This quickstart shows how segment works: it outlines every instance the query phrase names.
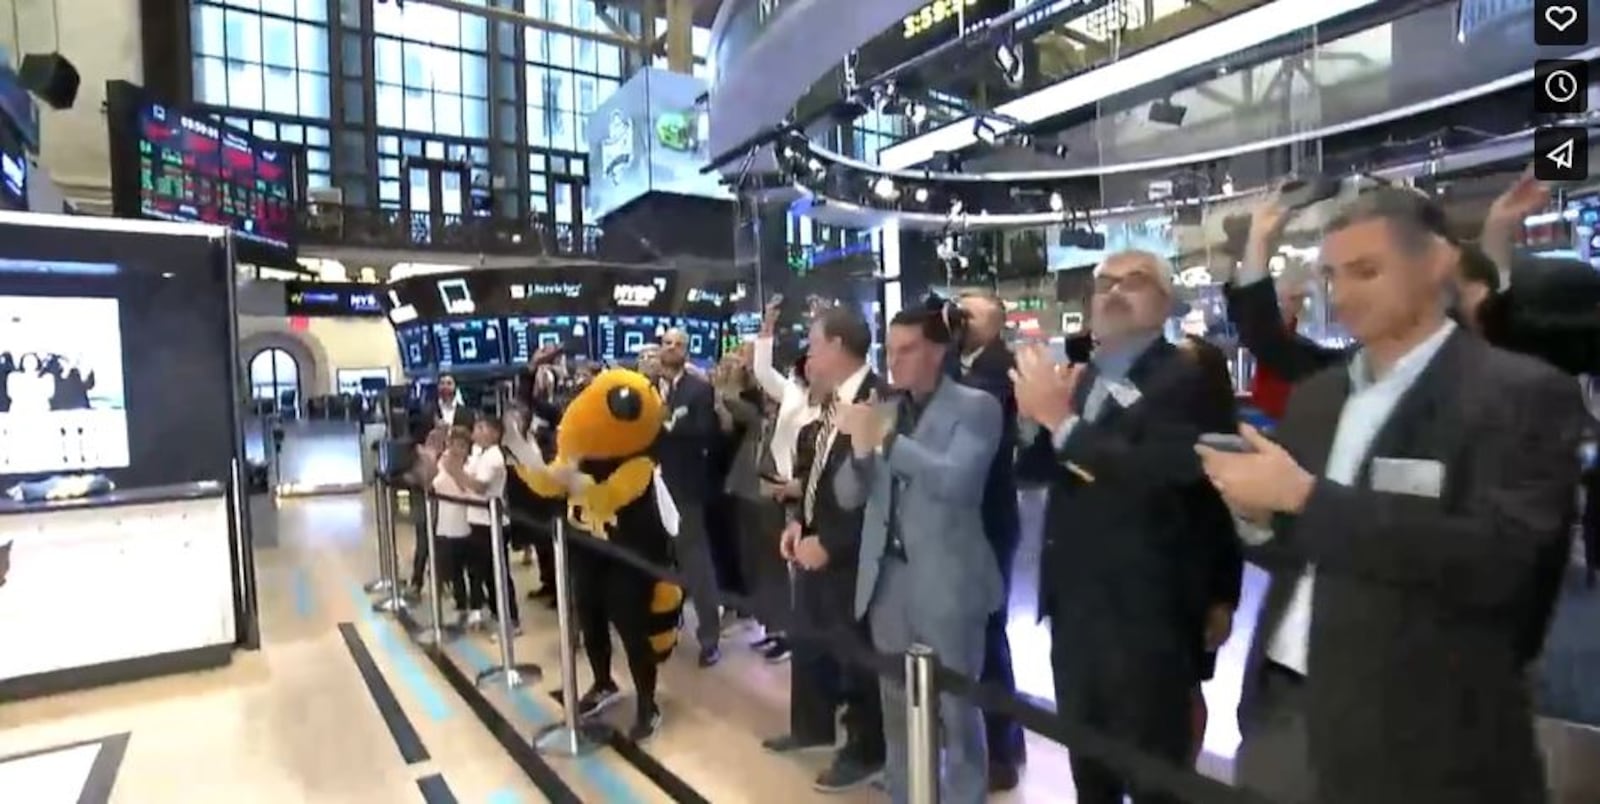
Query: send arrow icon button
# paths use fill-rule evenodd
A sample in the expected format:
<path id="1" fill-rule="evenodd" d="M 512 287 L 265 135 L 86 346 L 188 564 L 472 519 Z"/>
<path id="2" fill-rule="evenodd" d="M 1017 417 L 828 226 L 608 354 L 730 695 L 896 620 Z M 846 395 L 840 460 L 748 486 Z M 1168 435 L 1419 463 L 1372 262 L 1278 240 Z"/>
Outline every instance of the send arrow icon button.
<path id="1" fill-rule="evenodd" d="M 1575 127 L 1557 127 L 1537 130 L 1535 137 L 1535 174 L 1540 181 L 1572 182 L 1587 180 L 1589 151 L 1587 129 Z"/>

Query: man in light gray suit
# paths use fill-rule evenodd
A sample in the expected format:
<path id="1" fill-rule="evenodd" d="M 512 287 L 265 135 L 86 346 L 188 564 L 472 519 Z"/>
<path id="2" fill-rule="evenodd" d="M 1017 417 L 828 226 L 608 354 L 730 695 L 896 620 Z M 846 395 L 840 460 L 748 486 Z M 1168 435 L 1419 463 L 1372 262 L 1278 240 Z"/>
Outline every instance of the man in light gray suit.
<path id="1" fill-rule="evenodd" d="M 855 599 L 856 614 L 867 619 L 875 648 L 885 653 L 903 653 L 915 643 L 929 646 L 943 665 L 976 681 L 982 671 L 986 619 L 1003 604 L 1002 579 L 983 526 L 981 504 L 988 470 L 1003 434 L 1003 411 L 989 394 L 946 379 L 941 366 L 952 336 L 943 310 L 908 310 L 894 316 L 886 342 L 892 384 L 903 393 L 894 402 L 849 405 L 837 414 L 838 429 L 850 436 L 853 454 L 835 476 L 835 494 L 842 506 L 865 507 Z M 953 804 L 980 804 L 987 796 L 987 761 L 983 721 L 978 707 L 946 694 L 940 702 L 941 744 L 946 766 L 942 799 Z M 904 685 L 886 680 L 881 686 L 889 790 L 895 804 L 907 801 L 906 703 Z"/>

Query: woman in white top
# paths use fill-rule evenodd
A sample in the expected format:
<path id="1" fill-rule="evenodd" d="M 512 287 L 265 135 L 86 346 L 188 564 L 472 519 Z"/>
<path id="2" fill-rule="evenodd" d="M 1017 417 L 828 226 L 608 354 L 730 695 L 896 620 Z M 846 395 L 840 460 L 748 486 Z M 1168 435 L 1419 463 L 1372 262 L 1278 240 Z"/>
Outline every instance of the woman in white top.
<path id="1" fill-rule="evenodd" d="M 467 504 L 440 499 L 437 504 L 435 531 L 439 539 L 438 569 L 441 587 L 449 585 L 458 615 L 464 626 L 476 615 L 468 590 L 466 572 L 470 559 L 470 527 Z M 454 478 L 472 450 L 472 438 L 467 428 L 452 428 L 431 480 L 431 488 L 437 494 L 458 497 L 472 496 Z"/>
<path id="2" fill-rule="evenodd" d="M 504 503 L 507 478 L 507 461 L 500 445 L 503 435 L 503 423 L 482 415 L 474 425 L 472 439 L 475 448 L 471 456 L 458 466 L 444 466 L 445 472 L 471 495 L 483 500 L 497 499 Z M 486 507 L 472 506 L 467 508 L 467 518 L 470 528 L 467 579 L 470 610 L 469 624 L 481 623 L 485 618 L 493 618 L 498 610 L 494 577 L 494 552 L 490 515 Z M 520 631 L 520 619 L 514 590 L 509 575 L 509 557 L 506 557 L 508 604 L 513 632 Z"/>
<path id="3" fill-rule="evenodd" d="M 795 449 L 801 429 L 818 416 L 819 408 L 812 403 L 804 374 L 804 364 L 797 362 L 794 377 L 786 376 L 777 370 L 774 364 L 775 335 L 781 296 L 767 305 L 760 331 L 754 345 L 751 370 L 757 384 L 767 397 L 778 403 L 778 409 L 774 421 L 770 447 L 776 470 L 785 481 L 793 481 Z"/>

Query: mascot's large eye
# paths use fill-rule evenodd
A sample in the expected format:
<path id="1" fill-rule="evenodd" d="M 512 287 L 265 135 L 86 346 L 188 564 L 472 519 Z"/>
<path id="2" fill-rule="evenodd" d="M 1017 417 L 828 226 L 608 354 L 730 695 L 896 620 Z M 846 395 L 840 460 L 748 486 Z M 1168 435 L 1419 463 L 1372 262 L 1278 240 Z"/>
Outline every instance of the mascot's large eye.
<path id="1" fill-rule="evenodd" d="M 643 413 L 643 402 L 638 392 L 632 388 L 625 386 L 619 386 L 608 390 L 606 397 L 608 410 L 615 420 L 629 422 L 638 420 Z"/>

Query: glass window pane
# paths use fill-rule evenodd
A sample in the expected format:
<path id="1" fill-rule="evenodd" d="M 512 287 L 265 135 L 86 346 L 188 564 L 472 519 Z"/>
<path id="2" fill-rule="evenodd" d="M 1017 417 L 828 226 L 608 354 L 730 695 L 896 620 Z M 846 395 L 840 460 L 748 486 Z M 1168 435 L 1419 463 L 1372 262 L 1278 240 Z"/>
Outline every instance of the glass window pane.
<path id="1" fill-rule="evenodd" d="M 546 169 L 546 156 L 543 154 L 529 154 L 529 168 L 532 173 L 543 173 Z M 539 186 L 543 186 L 542 179 L 539 183 Z"/>
<path id="2" fill-rule="evenodd" d="M 197 6 L 192 15 L 192 45 L 196 54 L 216 56 L 226 56 L 226 35 L 223 10 L 213 6 Z"/>
<path id="3" fill-rule="evenodd" d="M 306 132 L 306 143 L 311 146 L 318 146 L 325 147 L 330 144 L 330 135 L 328 130 L 320 127 L 307 127 Z"/>
<path id="4" fill-rule="evenodd" d="M 290 124 L 282 124 L 279 128 L 277 139 L 281 142 L 303 144 L 303 130 L 301 126 Z"/>
<path id="5" fill-rule="evenodd" d="M 620 85 L 619 81 L 612 79 L 598 79 L 596 86 L 596 107 L 605 104 L 617 90 Z"/>
<path id="6" fill-rule="evenodd" d="M 264 108 L 268 111 L 281 114 L 293 115 L 298 112 L 298 97 L 297 74 L 292 70 L 268 67 L 264 71 Z"/>
<path id="7" fill-rule="evenodd" d="M 435 132 L 442 135 L 460 136 L 462 132 L 462 104 L 460 96 L 447 93 L 434 93 L 434 110 Z"/>
<path id="8" fill-rule="evenodd" d="M 346 80 L 344 84 L 342 115 L 344 123 L 352 125 L 362 125 L 365 121 L 365 103 L 363 83 L 359 80 Z"/>
<path id="9" fill-rule="evenodd" d="M 549 37 L 548 46 L 548 63 L 554 66 L 571 68 L 573 64 L 573 41 L 569 35 L 551 33 Z"/>
<path id="10" fill-rule="evenodd" d="M 547 61 L 546 48 L 546 33 L 537 29 L 527 28 L 525 34 L 525 58 L 531 62 L 542 63 Z"/>
<path id="11" fill-rule="evenodd" d="M 546 19 L 560 24 L 572 26 L 576 21 L 573 15 L 573 6 L 577 4 L 571 0 L 551 0 L 546 5 Z"/>
<path id="12" fill-rule="evenodd" d="M 405 128 L 416 131 L 432 132 L 434 128 L 432 101 L 431 94 L 424 90 L 413 90 L 407 89 L 404 94 L 404 106 Z"/>
<path id="13" fill-rule="evenodd" d="M 429 51 L 427 66 L 431 80 L 431 87 L 437 91 L 458 94 L 462 91 L 462 65 L 460 55 L 454 51 L 438 48 L 434 48 Z"/>
<path id="14" fill-rule="evenodd" d="M 381 158 L 379 161 L 379 174 L 380 178 L 389 179 L 398 179 L 400 174 L 400 160 L 397 158 Z"/>
<path id="15" fill-rule="evenodd" d="M 467 98 L 463 102 L 463 125 L 462 132 L 464 136 L 481 139 L 487 139 L 489 135 L 489 106 L 487 101 Z"/>
<path id="16" fill-rule="evenodd" d="M 391 135 L 381 135 L 378 139 L 378 153 L 390 155 L 396 155 L 400 153 L 399 137 Z"/>
<path id="17" fill-rule="evenodd" d="M 229 10 L 225 18 L 225 38 L 228 58 L 259 63 L 262 58 L 260 17 L 242 12 Z"/>
<path id="18" fill-rule="evenodd" d="M 263 41 L 262 51 L 264 63 L 269 66 L 291 68 L 296 65 L 296 46 L 295 25 L 291 22 L 264 16 L 261 22 L 261 29 Z"/>
<path id="19" fill-rule="evenodd" d="M 302 24 L 295 26 L 298 43 L 298 62 L 300 69 L 324 74 L 329 72 L 328 37 L 326 29 L 311 25 Z"/>
<path id="20" fill-rule="evenodd" d="M 388 128 L 404 128 L 404 92 L 400 87 L 389 84 L 377 84 L 376 89 L 376 122 L 378 126 Z"/>
<path id="21" fill-rule="evenodd" d="M 195 59 L 194 90 L 195 99 L 200 103 L 224 106 L 229 105 L 228 94 L 228 77 L 226 65 L 222 59 L 205 57 Z"/>
<path id="22" fill-rule="evenodd" d="M 430 49 L 427 45 L 405 42 L 403 46 L 404 83 L 407 89 L 427 88 L 429 84 L 428 72 Z"/>
<path id="23" fill-rule="evenodd" d="M 341 38 L 342 62 L 343 71 L 346 77 L 359 77 L 365 75 L 365 67 L 362 52 L 362 40 L 359 35 L 349 34 Z M 399 76 L 397 69 L 395 75 Z"/>
<path id="24" fill-rule="evenodd" d="M 591 40 L 579 40 L 576 47 L 575 68 L 581 71 L 594 72 L 598 69 L 597 52 L 597 44 Z"/>
<path id="25" fill-rule="evenodd" d="M 296 0 L 296 16 L 309 21 L 324 22 L 328 19 L 328 10 L 329 0 Z"/>
<path id="26" fill-rule="evenodd" d="M 228 65 L 228 99 L 231 106 L 244 109 L 260 109 L 262 104 L 262 71 L 259 65 L 231 61 Z"/>
<path id="27" fill-rule="evenodd" d="M 379 187 L 379 198 L 381 202 L 386 202 L 396 204 L 400 201 L 401 194 L 400 189 L 400 183 L 397 181 L 382 181 Z"/>
<path id="28" fill-rule="evenodd" d="M 466 51 L 486 52 L 488 45 L 488 22 L 485 18 L 470 14 L 460 13 L 461 24 L 460 47 Z"/>
<path id="29" fill-rule="evenodd" d="M 377 81 L 394 84 L 403 84 L 403 63 L 401 43 L 396 40 L 384 38 L 376 38 L 374 44 L 374 74 Z"/>
<path id="30" fill-rule="evenodd" d="M 297 362 L 287 351 L 280 349 L 272 349 L 273 366 L 276 382 L 279 386 L 294 386 L 297 382 Z"/>
<path id="31" fill-rule="evenodd" d="M 306 152 L 306 166 L 308 171 L 326 171 L 331 170 L 331 157 L 330 153 L 324 150 L 316 149 L 308 149 Z"/>
<path id="32" fill-rule="evenodd" d="M 332 186 L 331 178 L 330 174 L 318 172 L 308 172 L 307 177 L 307 187 L 310 189 L 319 189 Z"/>
<path id="33" fill-rule="evenodd" d="M 537 107 L 529 107 L 527 113 L 527 127 L 528 143 L 530 147 L 549 147 L 549 132 L 546 123 L 546 114 L 544 109 Z"/>
<path id="34" fill-rule="evenodd" d="M 603 75 L 613 77 L 620 77 L 622 73 L 622 55 L 620 46 L 606 44 L 597 44 L 597 72 Z"/>
<path id="35" fill-rule="evenodd" d="M 481 56 L 466 55 L 462 56 L 461 92 L 469 97 L 484 98 L 489 97 L 489 86 L 487 58 Z"/>
<path id="36" fill-rule="evenodd" d="M 300 72 L 298 76 L 299 112 L 302 116 L 325 120 L 331 113 L 331 81 L 327 75 L 305 72 Z"/>
<path id="37" fill-rule="evenodd" d="M 517 140 L 517 109 L 515 105 L 502 103 L 499 107 L 499 115 L 496 122 L 497 128 L 497 136 L 500 141 L 514 144 Z"/>
<path id="38" fill-rule="evenodd" d="M 286 17 L 293 17 L 295 14 L 295 4 L 294 0 L 260 0 L 260 7 L 262 11 L 271 14 L 280 15 Z"/>

